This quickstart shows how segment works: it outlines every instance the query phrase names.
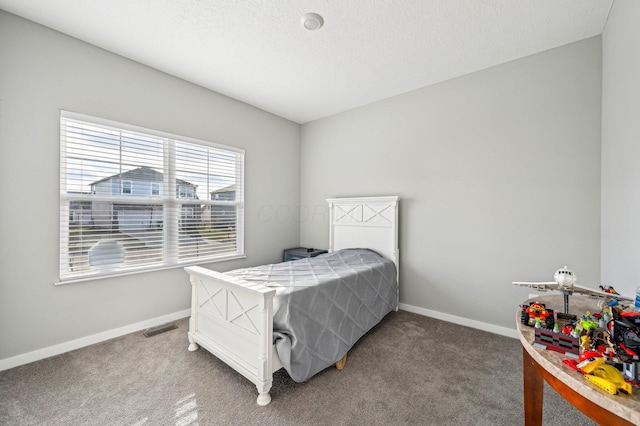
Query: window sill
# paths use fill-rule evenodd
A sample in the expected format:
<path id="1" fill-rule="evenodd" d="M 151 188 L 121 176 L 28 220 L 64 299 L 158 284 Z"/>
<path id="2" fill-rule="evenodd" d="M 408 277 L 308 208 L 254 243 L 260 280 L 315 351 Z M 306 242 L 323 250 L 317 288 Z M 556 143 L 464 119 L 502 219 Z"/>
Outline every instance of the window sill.
<path id="1" fill-rule="evenodd" d="M 243 254 L 237 254 L 213 259 L 201 260 L 196 260 L 184 262 L 175 265 L 165 266 L 148 267 L 120 272 L 105 274 L 96 273 L 92 275 L 76 278 L 72 278 L 58 281 L 53 283 L 55 286 L 81 283 L 86 282 L 120 277 L 144 273 L 161 271 L 179 268 L 183 268 L 187 266 L 198 265 L 221 262 L 238 259 L 246 258 L 247 256 Z"/>

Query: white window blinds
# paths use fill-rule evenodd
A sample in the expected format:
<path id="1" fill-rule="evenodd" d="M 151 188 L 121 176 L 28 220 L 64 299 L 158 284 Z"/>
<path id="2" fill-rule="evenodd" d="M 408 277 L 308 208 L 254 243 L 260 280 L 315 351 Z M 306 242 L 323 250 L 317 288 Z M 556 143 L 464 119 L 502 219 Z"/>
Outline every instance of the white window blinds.
<path id="1" fill-rule="evenodd" d="M 61 229 L 60 280 L 64 281 L 178 265 L 189 262 L 221 260 L 243 255 L 244 155 L 243 150 L 164 133 L 69 112 L 61 111 L 61 168 L 60 179 Z"/>

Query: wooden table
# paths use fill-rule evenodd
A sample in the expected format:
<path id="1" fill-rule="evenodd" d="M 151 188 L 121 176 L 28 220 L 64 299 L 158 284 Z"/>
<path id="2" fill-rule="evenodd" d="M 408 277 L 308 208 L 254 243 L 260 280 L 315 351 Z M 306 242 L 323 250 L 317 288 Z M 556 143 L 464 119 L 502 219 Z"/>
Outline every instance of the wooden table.
<path id="1" fill-rule="evenodd" d="M 585 379 L 582 375 L 564 364 L 565 355 L 554 351 L 540 349 L 533 346 L 534 336 L 534 329 L 521 323 L 520 309 L 518 309 L 516 318 L 519 337 L 522 344 L 525 417 L 525 426 L 542 425 L 543 393 L 543 379 L 570 403 L 596 422 L 602 425 L 640 425 L 640 388 L 633 386 L 633 395 L 610 395 Z M 580 317 L 588 311 L 598 312 L 597 300 L 580 295 L 572 295 L 570 299 L 570 312 Z M 535 299 L 545 304 L 547 308 L 563 312 L 563 297 L 559 295 L 539 297 Z M 524 303 L 535 301 L 532 299 Z"/>

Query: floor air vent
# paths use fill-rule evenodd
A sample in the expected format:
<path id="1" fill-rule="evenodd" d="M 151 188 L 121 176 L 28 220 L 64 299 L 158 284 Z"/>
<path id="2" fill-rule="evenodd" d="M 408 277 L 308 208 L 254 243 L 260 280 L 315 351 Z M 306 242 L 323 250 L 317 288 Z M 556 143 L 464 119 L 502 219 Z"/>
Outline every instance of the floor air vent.
<path id="1" fill-rule="evenodd" d="M 178 328 L 176 325 L 171 323 L 172 324 L 166 324 L 151 328 L 145 330 L 143 334 L 146 337 L 150 337 Z"/>

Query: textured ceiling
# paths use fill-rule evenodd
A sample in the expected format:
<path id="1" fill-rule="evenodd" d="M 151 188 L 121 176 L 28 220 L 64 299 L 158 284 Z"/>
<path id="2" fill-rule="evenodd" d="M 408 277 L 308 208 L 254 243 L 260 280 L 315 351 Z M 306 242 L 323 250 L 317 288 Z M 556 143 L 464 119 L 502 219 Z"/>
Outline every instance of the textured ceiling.
<path id="1" fill-rule="evenodd" d="M 613 0 L 205 0 L 0 0 L 0 8 L 126 57 L 299 123 L 308 122 L 392 96 L 602 33 Z M 300 23 L 301 15 L 314 11 L 324 16 L 325 26 L 314 32 L 306 31 Z"/>

